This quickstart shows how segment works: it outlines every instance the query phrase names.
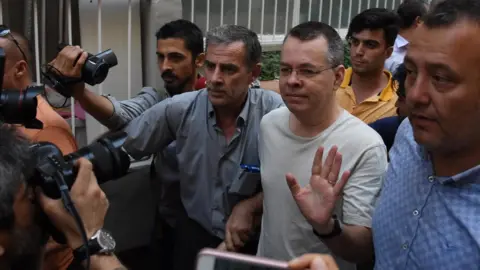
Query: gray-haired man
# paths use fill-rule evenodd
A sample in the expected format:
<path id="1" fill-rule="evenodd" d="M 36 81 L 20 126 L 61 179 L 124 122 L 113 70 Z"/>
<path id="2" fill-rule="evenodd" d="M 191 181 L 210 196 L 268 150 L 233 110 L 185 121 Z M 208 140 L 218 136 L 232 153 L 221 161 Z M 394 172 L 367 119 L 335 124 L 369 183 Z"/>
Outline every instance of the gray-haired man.
<path id="1" fill-rule="evenodd" d="M 176 154 L 180 170 L 181 198 L 188 216 L 178 221 L 175 249 L 175 269 L 189 270 L 194 267 L 195 257 L 201 248 L 218 246 L 224 239 L 240 248 L 247 243 L 254 227 L 254 218 L 248 209 L 255 208 L 262 203 L 262 197 L 256 196 L 260 188 L 260 175 L 255 169 L 260 165 L 257 148 L 257 135 L 261 118 L 270 111 L 284 105 L 281 97 L 273 91 L 248 88 L 260 72 L 261 45 L 256 34 L 244 27 L 229 25 L 217 27 L 207 34 L 207 43 L 205 65 L 205 74 L 207 81 L 207 89 L 178 95 L 155 105 L 129 124 L 126 129 L 129 135 L 124 147 L 136 159 L 156 152 L 175 140 L 177 144 Z M 247 165 L 248 169 L 244 169 L 241 165 Z"/>

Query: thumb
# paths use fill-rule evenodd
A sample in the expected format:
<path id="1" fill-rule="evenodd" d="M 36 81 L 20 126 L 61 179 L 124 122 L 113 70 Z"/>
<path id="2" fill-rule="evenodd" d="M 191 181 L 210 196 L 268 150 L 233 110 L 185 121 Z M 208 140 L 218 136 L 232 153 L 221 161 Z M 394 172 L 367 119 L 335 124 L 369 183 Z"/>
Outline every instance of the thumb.
<path id="1" fill-rule="evenodd" d="M 291 173 L 287 173 L 286 176 L 286 180 L 289 188 L 291 192 L 294 197 L 298 195 L 300 193 L 301 189 L 300 184 L 299 186 L 298 182 L 295 177 Z"/>
<path id="2" fill-rule="evenodd" d="M 310 268 L 312 270 L 328 270 L 326 265 L 324 261 L 321 257 L 318 257 L 313 260 L 313 261 Z"/>

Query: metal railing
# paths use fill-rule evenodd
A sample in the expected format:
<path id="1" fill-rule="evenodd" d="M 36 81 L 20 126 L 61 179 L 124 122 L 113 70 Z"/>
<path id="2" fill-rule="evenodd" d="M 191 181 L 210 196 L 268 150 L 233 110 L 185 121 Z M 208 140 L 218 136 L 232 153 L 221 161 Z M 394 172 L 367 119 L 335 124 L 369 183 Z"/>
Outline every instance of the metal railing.
<path id="1" fill-rule="evenodd" d="M 205 31 L 221 24 L 241 24 L 250 28 L 258 33 L 263 46 L 279 45 L 290 28 L 304 21 L 313 20 L 323 21 L 335 27 L 341 35 L 345 36 L 348 25 L 352 18 L 364 9 L 375 7 L 394 9 L 400 4 L 402 0 L 253 0 L 183 0 L 182 5 L 182 14 L 185 19 L 189 19 L 194 22 Z M 45 43 L 45 35 L 39 41 L 39 31 L 46 32 L 45 20 L 46 10 L 45 5 L 47 0 L 33 0 L 33 19 L 35 43 L 35 62 L 37 83 L 40 83 L 40 43 Z M 128 8 L 124 10 L 127 21 L 125 41 L 127 45 L 127 62 L 119 63 L 119 65 L 127 65 L 127 73 L 124 79 L 128 98 L 132 97 L 132 73 L 136 71 L 132 66 L 132 12 L 132 0 L 123 0 L 128 2 Z M 65 20 L 68 34 L 68 41 L 72 43 L 72 0 L 59 0 L 59 24 L 61 32 Z M 97 47 L 99 52 L 105 49 L 102 41 L 109 35 L 109 31 L 103 31 L 102 0 L 97 0 Z M 71 125 L 74 136 L 76 133 L 75 126 L 75 104 L 72 99 L 71 106 Z M 0 0 L 0 23 L 3 23 L 3 4 Z M 103 94 L 103 87 L 101 83 L 97 88 L 98 94 Z M 65 19 L 63 14 L 64 5 L 67 10 Z M 154 33 L 146 33 L 150 36 Z M 115 16 L 122 16 L 120 13 Z M 153 6 L 155 1 L 151 1 Z"/>

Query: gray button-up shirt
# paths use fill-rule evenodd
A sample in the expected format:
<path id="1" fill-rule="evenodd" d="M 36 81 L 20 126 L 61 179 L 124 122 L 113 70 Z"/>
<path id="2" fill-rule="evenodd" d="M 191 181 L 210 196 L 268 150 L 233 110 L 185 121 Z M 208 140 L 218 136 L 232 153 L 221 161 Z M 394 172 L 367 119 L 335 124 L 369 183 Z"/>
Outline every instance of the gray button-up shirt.
<path id="1" fill-rule="evenodd" d="M 172 227 L 174 228 L 178 212 L 182 210 L 182 205 L 180 199 L 178 167 L 175 152 L 175 142 L 172 142 L 168 147 L 160 151 L 155 158 L 155 164 L 156 180 L 152 185 L 153 190 L 159 210 L 160 216 Z M 151 87 L 144 87 L 137 96 L 127 100 L 117 101 L 113 96 L 106 96 L 112 103 L 114 107 L 114 114 L 106 121 L 103 124 L 112 129 L 116 130 L 121 128 L 150 108 L 161 101 L 169 97 L 168 93 L 164 90 L 158 91 Z"/>
<path id="2" fill-rule="evenodd" d="M 223 239 L 225 234 L 225 225 L 233 207 L 240 201 L 249 198 L 258 192 L 260 187 L 260 177 L 252 177 L 243 173 L 240 164 L 259 165 L 257 142 L 258 131 L 261 119 L 264 115 L 274 109 L 284 105 L 280 95 L 272 91 L 260 89 L 250 89 L 245 105 L 237 119 L 237 130 L 228 143 L 222 131 L 217 125 L 214 109 L 208 98 L 206 89 L 174 96 L 159 103 L 131 122 L 126 129 L 129 135 L 124 147 L 133 157 L 138 158 L 157 152 L 176 139 L 176 154 L 180 171 L 181 199 L 189 217 L 196 221 L 213 234 Z"/>
<path id="3" fill-rule="evenodd" d="M 168 93 L 165 90 L 159 91 L 151 87 L 144 87 L 139 93 L 138 95 L 130 99 L 121 101 L 117 101 L 114 97 L 110 95 L 106 96 L 112 103 L 114 107 L 114 114 L 107 120 L 102 122 L 102 124 L 113 130 L 117 130 L 122 128 L 127 125 L 130 121 L 139 116 L 145 111 L 153 106 L 159 102 L 169 97 Z"/>

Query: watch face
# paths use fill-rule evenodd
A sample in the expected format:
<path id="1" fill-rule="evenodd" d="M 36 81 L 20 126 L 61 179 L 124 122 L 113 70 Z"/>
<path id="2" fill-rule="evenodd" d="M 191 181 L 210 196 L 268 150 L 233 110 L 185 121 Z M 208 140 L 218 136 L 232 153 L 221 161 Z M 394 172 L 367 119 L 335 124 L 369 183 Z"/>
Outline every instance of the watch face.
<path id="1" fill-rule="evenodd" d="M 102 230 L 99 234 L 98 237 L 98 242 L 102 249 L 103 250 L 108 251 L 112 251 L 115 249 L 116 243 L 111 234 L 107 232 Z"/>

